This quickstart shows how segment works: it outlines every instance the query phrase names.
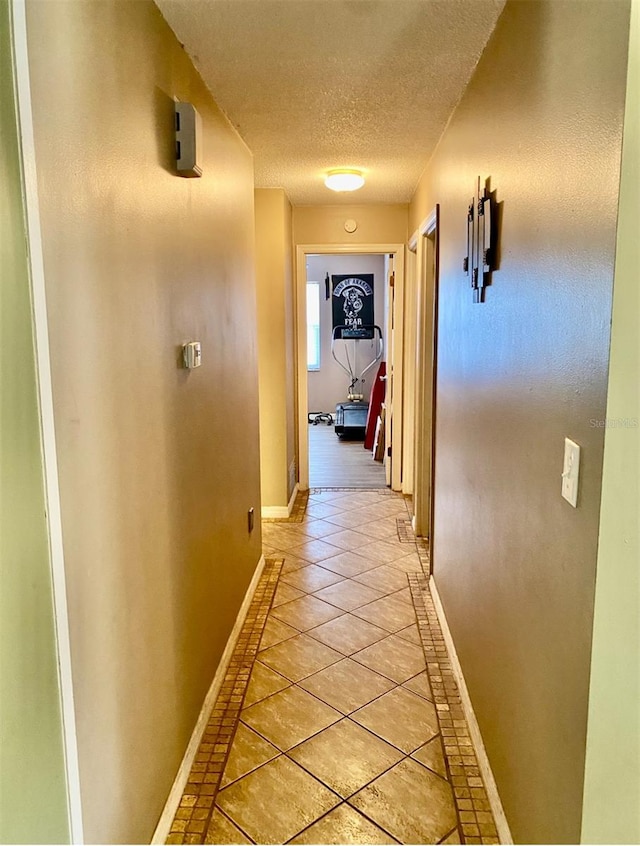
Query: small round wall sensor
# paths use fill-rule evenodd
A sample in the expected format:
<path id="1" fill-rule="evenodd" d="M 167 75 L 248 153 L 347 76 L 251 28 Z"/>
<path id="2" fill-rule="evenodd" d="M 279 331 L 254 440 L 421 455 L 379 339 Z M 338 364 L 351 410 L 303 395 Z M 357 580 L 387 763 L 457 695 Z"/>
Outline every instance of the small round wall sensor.
<path id="1" fill-rule="evenodd" d="M 357 228 L 357 223 L 355 219 L 349 219 L 344 222 L 344 228 L 346 232 L 351 233 L 355 232 Z"/>

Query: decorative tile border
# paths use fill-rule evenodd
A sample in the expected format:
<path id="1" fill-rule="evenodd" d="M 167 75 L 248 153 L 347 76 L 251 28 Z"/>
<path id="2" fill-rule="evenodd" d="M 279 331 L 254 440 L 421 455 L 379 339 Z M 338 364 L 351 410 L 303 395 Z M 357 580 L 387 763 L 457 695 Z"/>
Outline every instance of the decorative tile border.
<path id="1" fill-rule="evenodd" d="M 431 563 L 429 543 L 427 539 L 420 537 L 416 538 L 416 548 L 418 556 L 420 560 L 421 566 L 424 576 L 428 579 L 431 574 Z"/>
<path id="2" fill-rule="evenodd" d="M 407 574 L 423 649 L 444 747 L 446 767 L 453 788 L 462 839 L 465 844 L 498 844 L 499 840 L 491 808 L 470 735 L 461 699 L 427 580 L 425 576 L 417 574 Z"/>
<path id="3" fill-rule="evenodd" d="M 283 564 L 283 559 L 267 559 L 259 581 L 222 685 L 204 733 L 182 797 L 166 842 L 170 844 L 203 844 L 213 813 L 215 799 L 235 734 L 250 676 Z"/>
<path id="4" fill-rule="evenodd" d="M 303 520 L 305 515 L 310 493 L 310 490 L 302 491 L 298 490 L 290 516 L 285 518 L 262 518 L 262 523 L 301 523 Z"/>
<path id="5" fill-rule="evenodd" d="M 431 573 L 431 566 L 429 546 L 428 541 L 424 538 L 415 536 L 412 526 L 411 518 L 396 517 L 398 539 L 402 543 L 411 543 L 415 544 L 421 567 L 423 574 L 428 578 Z"/>
<path id="6" fill-rule="evenodd" d="M 415 543 L 416 539 L 411 524 L 411 517 L 397 517 L 396 519 L 398 539 L 401 543 Z"/>
<path id="7" fill-rule="evenodd" d="M 343 492 L 366 493 L 375 492 L 382 496 L 396 496 L 396 493 L 389 488 L 366 488 L 360 487 L 356 488 L 348 487 L 316 487 L 309 490 L 310 495 L 319 494 L 323 492 Z"/>

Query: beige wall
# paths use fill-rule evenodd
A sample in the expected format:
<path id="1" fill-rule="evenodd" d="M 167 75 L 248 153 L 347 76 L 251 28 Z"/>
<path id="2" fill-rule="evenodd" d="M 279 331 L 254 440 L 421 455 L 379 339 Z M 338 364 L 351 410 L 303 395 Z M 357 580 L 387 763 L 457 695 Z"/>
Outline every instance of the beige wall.
<path id="1" fill-rule="evenodd" d="M 440 202 L 440 295 L 434 555 L 435 575 L 512 831 L 517 842 L 578 842 L 580 828 L 604 431 L 589 422 L 605 416 L 609 334 L 629 14 L 629 4 L 592 1 L 578 3 L 538 2 L 508 2 L 469 86 L 424 175 L 411 210 L 411 229 Z M 473 305 L 467 277 L 462 273 L 467 205 L 478 176 L 489 177 L 500 206 L 499 265 L 482 305 Z M 560 497 L 564 437 L 575 439 L 583 449 L 578 509 Z"/>
<path id="2" fill-rule="evenodd" d="M 320 370 L 307 372 L 308 390 L 308 412 L 321 411 L 335 413 L 336 404 L 347 400 L 349 378 L 332 357 L 331 350 L 332 326 L 332 300 L 325 298 L 325 274 L 374 273 L 374 315 L 376 324 L 380 326 L 384 338 L 386 330 L 385 313 L 385 259 L 383 255 L 308 255 L 306 260 L 307 270 L 307 281 L 320 281 L 320 325 L 321 329 Z M 378 346 L 377 340 L 373 342 L 357 341 L 358 373 L 375 357 Z M 376 365 L 365 376 L 364 394 L 367 401 L 377 370 Z M 344 342 L 337 342 L 336 353 L 342 362 L 346 363 Z M 351 355 L 354 342 L 348 342 Z"/>
<path id="3" fill-rule="evenodd" d="M 623 142 L 623 157 L 617 242 L 603 472 L 590 691 L 582 836 L 582 843 L 640 843 L 640 605 L 639 478 L 640 464 L 640 309 L 638 279 L 640 256 L 637 228 L 640 217 L 640 2 L 633 0 L 632 23 Z"/>
<path id="4" fill-rule="evenodd" d="M 175 37 L 152 2 L 33 0 L 27 4 L 30 56 L 49 317 L 83 809 L 87 842 L 149 842 L 260 553 L 260 529 L 247 533 L 247 508 L 260 509 L 254 263 L 253 167 L 251 155 L 213 102 Z M 203 117 L 203 179 L 178 179 L 173 170 L 173 97 L 192 101 Z M 189 373 L 178 365 L 181 343 L 195 339 L 202 341 L 203 366 Z"/>
<path id="5" fill-rule="evenodd" d="M 341 243 L 348 244 L 403 243 L 407 240 L 408 206 L 400 204 L 394 205 L 356 205 L 294 206 L 294 238 L 296 244 L 326 244 Z M 344 230 L 344 222 L 350 218 L 357 221 L 357 230 L 351 235 Z"/>
<path id="6" fill-rule="evenodd" d="M 0 843 L 67 843 L 70 836 L 58 662 L 48 537 L 30 283 L 21 177 L 21 159 L 14 102 L 12 56 L 8 2 L 0 0 L 0 207 L 0 527 Z"/>
<path id="7" fill-rule="evenodd" d="M 261 452 L 261 484 L 263 508 L 286 507 L 295 484 L 295 412 L 294 337 L 292 231 L 292 209 L 284 189 L 256 189 L 255 194 L 257 312 L 259 364 L 260 435 L 263 448 Z"/>

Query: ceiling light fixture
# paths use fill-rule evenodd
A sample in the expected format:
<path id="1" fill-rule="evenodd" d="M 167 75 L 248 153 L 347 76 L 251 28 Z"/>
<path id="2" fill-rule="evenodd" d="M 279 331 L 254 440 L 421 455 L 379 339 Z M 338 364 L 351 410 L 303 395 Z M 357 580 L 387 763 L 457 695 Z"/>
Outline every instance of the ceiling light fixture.
<path id="1" fill-rule="evenodd" d="M 365 180 L 361 171 L 353 169 L 335 169 L 328 172 L 325 178 L 325 186 L 330 189 L 337 192 L 354 191 L 364 186 Z"/>

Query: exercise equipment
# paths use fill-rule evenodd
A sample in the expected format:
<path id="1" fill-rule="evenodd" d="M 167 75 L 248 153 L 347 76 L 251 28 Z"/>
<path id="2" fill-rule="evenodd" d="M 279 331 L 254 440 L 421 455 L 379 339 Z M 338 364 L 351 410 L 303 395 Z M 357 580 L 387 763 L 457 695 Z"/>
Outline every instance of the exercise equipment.
<path id="1" fill-rule="evenodd" d="M 344 325 L 335 326 L 332 333 L 331 352 L 334 359 L 350 378 L 346 401 L 336 405 L 335 434 L 341 438 L 364 439 L 369 405 L 364 399 L 362 389 L 365 374 L 382 358 L 384 348 L 380 326 L 371 324 L 362 326 L 356 328 Z M 373 359 L 362 370 L 358 370 L 358 345 L 363 341 L 373 341 L 376 345 Z M 336 353 L 341 348 L 342 360 Z"/>

